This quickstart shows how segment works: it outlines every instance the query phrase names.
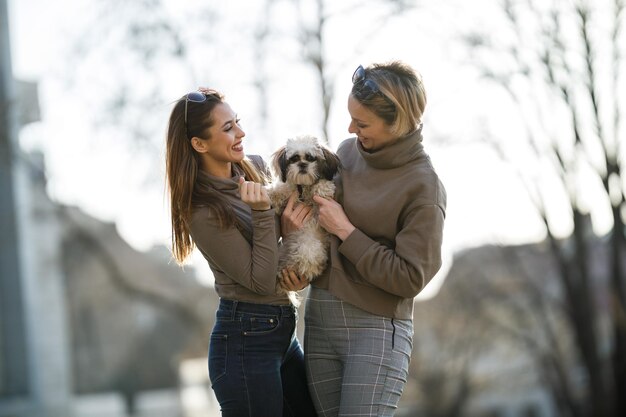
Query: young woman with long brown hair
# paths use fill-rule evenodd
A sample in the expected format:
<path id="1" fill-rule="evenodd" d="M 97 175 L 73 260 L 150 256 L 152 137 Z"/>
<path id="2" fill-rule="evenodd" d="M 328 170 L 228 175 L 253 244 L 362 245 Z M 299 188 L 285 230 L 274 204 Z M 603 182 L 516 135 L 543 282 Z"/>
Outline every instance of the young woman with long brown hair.
<path id="1" fill-rule="evenodd" d="M 175 260 L 182 264 L 196 246 L 203 255 L 214 273 L 216 291 L 221 298 L 210 339 L 208 363 L 210 380 L 224 416 L 316 416 L 307 388 L 302 350 L 295 334 L 296 310 L 285 294 L 276 292 L 276 276 L 278 261 L 279 224 L 265 189 L 267 167 L 259 156 L 245 156 L 242 143 L 245 134 L 235 113 L 219 92 L 207 88 L 180 97 L 171 112 L 167 133 L 166 166 L 169 194 L 171 202 L 172 243 Z M 292 276 L 289 285 L 297 285 L 297 277 Z M 292 217 L 289 224 L 298 224 Z"/>

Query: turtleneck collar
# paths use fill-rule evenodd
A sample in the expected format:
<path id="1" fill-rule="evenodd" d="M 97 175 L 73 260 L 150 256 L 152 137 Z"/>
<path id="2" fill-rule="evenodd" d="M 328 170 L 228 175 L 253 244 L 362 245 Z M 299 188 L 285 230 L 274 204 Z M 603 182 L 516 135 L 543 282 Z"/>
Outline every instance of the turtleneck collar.
<path id="1" fill-rule="evenodd" d="M 420 127 L 408 135 L 397 139 L 388 145 L 380 149 L 373 152 L 369 152 L 364 149 L 359 141 L 355 139 L 356 146 L 360 154 L 368 165 L 378 169 L 390 169 L 402 166 L 414 160 L 418 159 L 424 155 L 422 140 L 422 124 Z"/>
<path id="2" fill-rule="evenodd" d="M 237 164 L 232 164 L 231 178 L 225 178 L 214 176 L 203 170 L 199 170 L 197 176 L 198 176 L 197 180 L 202 184 L 209 184 L 216 190 L 227 193 L 238 192 L 239 188 L 238 182 L 240 177 L 245 175 L 243 171 Z"/>
<path id="3" fill-rule="evenodd" d="M 238 165 L 234 164 L 232 166 L 231 178 L 224 178 L 215 176 L 208 173 L 206 171 L 200 170 L 197 175 L 196 187 L 203 189 L 207 189 L 211 192 L 215 191 L 226 197 L 225 203 L 230 205 L 237 220 L 235 225 L 249 242 L 252 242 L 253 229 L 252 225 L 250 207 L 240 199 L 239 188 L 239 178 L 245 175 L 243 171 Z"/>

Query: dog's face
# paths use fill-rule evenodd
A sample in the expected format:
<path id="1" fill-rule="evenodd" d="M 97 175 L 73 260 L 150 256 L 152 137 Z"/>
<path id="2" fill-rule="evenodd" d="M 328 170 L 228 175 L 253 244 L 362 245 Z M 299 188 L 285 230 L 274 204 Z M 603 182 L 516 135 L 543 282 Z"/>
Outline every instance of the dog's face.
<path id="1" fill-rule="evenodd" d="M 272 160 L 272 166 L 276 174 L 279 175 L 283 182 L 299 185 L 312 185 L 321 178 L 332 180 L 339 167 L 339 160 L 337 156 L 318 142 L 316 137 L 308 136 L 299 136 L 292 139 L 288 139 L 287 144 L 274 153 Z"/>

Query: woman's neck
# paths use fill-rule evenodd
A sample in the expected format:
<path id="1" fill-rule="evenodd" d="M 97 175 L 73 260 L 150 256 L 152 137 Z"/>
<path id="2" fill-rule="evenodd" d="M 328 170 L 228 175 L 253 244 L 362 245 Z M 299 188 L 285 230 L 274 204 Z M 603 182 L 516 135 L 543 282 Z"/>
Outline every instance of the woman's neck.
<path id="1" fill-rule="evenodd" d="M 213 162 L 211 163 L 207 163 L 206 159 L 203 164 L 203 170 L 209 174 L 216 177 L 223 178 L 227 179 L 232 177 L 232 162 L 217 163 Z"/>

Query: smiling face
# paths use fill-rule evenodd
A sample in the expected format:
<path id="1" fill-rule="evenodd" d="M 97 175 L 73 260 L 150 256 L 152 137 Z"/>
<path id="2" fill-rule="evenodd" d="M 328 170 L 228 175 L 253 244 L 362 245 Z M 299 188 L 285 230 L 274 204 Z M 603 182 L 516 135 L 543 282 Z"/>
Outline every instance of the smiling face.
<path id="1" fill-rule="evenodd" d="M 227 103 L 221 103 L 216 105 L 212 112 L 212 124 L 208 131 L 209 135 L 207 140 L 195 136 L 192 140 L 192 144 L 196 150 L 201 154 L 203 168 L 212 175 L 229 178 L 231 175 L 231 164 L 241 162 L 245 156 L 242 141 L 245 133 L 241 128 L 236 114 Z"/>
<path id="2" fill-rule="evenodd" d="M 376 151 L 395 141 L 396 136 L 390 133 L 390 128 L 383 119 L 379 117 L 370 110 L 362 105 L 357 99 L 350 95 L 348 101 L 348 110 L 351 117 L 351 121 L 348 130 L 351 134 L 356 134 L 359 141 L 365 150 L 370 151 Z"/>

